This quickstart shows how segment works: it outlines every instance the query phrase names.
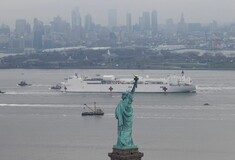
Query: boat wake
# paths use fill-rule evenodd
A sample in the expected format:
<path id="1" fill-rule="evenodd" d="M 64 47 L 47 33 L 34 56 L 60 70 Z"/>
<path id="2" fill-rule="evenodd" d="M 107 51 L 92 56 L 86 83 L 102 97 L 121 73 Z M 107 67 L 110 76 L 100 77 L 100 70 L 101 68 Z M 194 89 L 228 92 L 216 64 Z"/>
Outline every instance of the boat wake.
<path id="1" fill-rule="evenodd" d="M 4 94 L 7 95 L 55 95 L 62 94 L 62 92 L 18 92 L 12 91 L 8 91 Z"/>
<path id="2" fill-rule="evenodd" d="M 33 84 L 30 86 L 37 87 L 50 87 L 52 85 L 44 84 Z"/>
<path id="3" fill-rule="evenodd" d="M 2 103 L 1 102 L 0 107 L 53 107 L 57 108 L 58 106 L 59 108 L 66 107 L 64 108 L 72 107 L 77 108 L 75 107 L 82 108 L 80 105 L 72 104 L 6 104 Z"/>
<path id="4" fill-rule="evenodd" d="M 197 92 L 204 91 L 227 91 L 231 90 L 231 91 L 235 90 L 235 86 L 218 86 L 220 87 L 216 86 L 197 86 Z"/>
<path id="5" fill-rule="evenodd" d="M 215 114 L 207 115 L 200 114 L 187 116 L 186 114 L 186 116 L 182 114 L 183 115 L 178 114 L 180 115 L 164 115 L 158 114 L 160 115 L 136 115 L 135 118 L 138 119 L 156 119 L 173 120 L 205 120 L 216 121 L 233 120 L 234 122 L 235 118 L 233 115 L 228 114 L 219 116 Z"/>

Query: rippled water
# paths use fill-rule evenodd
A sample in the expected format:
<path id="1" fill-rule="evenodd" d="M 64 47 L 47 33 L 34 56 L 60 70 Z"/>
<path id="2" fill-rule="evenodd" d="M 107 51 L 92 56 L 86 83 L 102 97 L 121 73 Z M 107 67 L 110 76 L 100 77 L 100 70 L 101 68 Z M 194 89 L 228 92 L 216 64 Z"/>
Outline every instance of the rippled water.
<path id="1" fill-rule="evenodd" d="M 120 94 L 78 94 L 66 93 L 50 90 L 50 86 L 54 85 L 64 80 L 64 78 L 77 73 L 89 75 L 101 74 L 130 75 L 134 74 L 143 75 L 148 75 L 154 77 L 161 77 L 173 73 L 179 73 L 182 71 L 138 70 L 16 70 L 0 70 L 0 89 L 7 92 L 0 95 L 0 159 L 7 160 L 37 160 L 41 159 L 54 160 L 74 160 L 109 159 L 107 153 L 112 151 L 112 147 L 116 142 L 116 121 L 114 115 L 114 110 L 120 98 Z M 235 76 L 234 71 L 193 71 L 189 70 L 184 73 L 190 76 L 197 85 L 197 93 L 159 94 L 136 94 L 133 105 L 135 117 L 133 131 L 134 142 L 139 146 L 139 150 L 144 153 L 143 159 L 148 160 L 156 159 L 167 160 L 226 160 L 235 159 L 235 89 Z M 101 117 L 82 117 L 81 113 L 84 107 L 84 103 L 92 106 L 93 102 L 97 102 L 97 106 L 104 110 L 105 115 Z M 33 86 L 25 87 L 20 87 L 16 84 L 24 79 Z M 210 105 L 203 105 L 208 102 Z"/>

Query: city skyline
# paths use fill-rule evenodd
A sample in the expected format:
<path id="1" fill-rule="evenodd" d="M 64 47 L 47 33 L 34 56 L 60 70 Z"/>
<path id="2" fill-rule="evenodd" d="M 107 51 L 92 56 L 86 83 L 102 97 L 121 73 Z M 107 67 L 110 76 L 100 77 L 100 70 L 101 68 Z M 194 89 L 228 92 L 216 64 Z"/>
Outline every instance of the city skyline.
<path id="1" fill-rule="evenodd" d="M 190 2 L 185 0 L 150 0 L 147 2 L 142 0 L 133 2 L 135 1 L 129 0 L 130 1 L 118 0 L 120 1 L 114 0 L 110 1 L 100 0 L 99 2 L 95 0 L 90 0 L 84 1 L 82 0 L 78 2 L 74 0 L 67 0 L 65 3 L 61 0 L 42 0 L 38 1 L 38 0 L 33 1 L 25 0 L 18 1 L 12 0 L 8 0 L 8 2 L 2 2 L 0 8 L 0 23 L 9 24 L 11 28 L 15 26 L 15 21 L 18 19 L 25 19 L 32 24 L 34 18 L 38 18 L 38 19 L 43 21 L 47 24 L 51 22 L 54 17 L 59 16 L 63 19 L 71 23 L 71 11 L 76 7 L 78 7 L 83 21 L 84 23 L 84 18 L 87 14 L 91 14 L 93 19 L 94 23 L 108 26 L 108 10 L 113 9 L 117 10 L 117 25 L 126 25 L 126 14 L 129 13 L 132 15 L 132 24 L 138 23 L 138 18 L 146 11 L 151 13 L 153 10 L 157 10 L 158 20 L 159 24 L 165 24 L 168 18 L 172 18 L 175 23 L 179 22 L 181 13 L 184 13 L 185 21 L 188 23 L 192 23 L 196 22 L 201 23 L 211 23 L 214 19 L 220 23 L 231 23 L 235 22 L 235 17 L 233 17 L 235 12 L 233 9 L 233 4 L 232 0 L 227 0 L 224 2 L 217 0 L 190 0 Z"/>

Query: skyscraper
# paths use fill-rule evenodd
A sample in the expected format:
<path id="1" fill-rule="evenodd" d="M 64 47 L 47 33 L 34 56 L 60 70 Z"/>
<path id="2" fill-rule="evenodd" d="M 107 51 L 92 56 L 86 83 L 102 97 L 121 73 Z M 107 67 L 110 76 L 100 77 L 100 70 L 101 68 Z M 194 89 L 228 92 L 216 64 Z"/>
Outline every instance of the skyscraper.
<path id="1" fill-rule="evenodd" d="M 139 29 L 142 31 L 149 31 L 150 29 L 150 16 L 149 12 L 143 12 L 142 17 L 139 17 Z"/>
<path id="2" fill-rule="evenodd" d="M 64 36 L 70 32 L 70 26 L 66 21 L 61 19 L 61 17 L 57 16 L 58 17 L 54 17 L 53 21 L 51 23 L 51 27 L 52 31 L 58 33 L 62 33 Z"/>
<path id="3" fill-rule="evenodd" d="M 155 36 L 157 34 L 158 30 L 158 26 L 157 15 L 157 11 L 155 10 L 153 12 L 152 10 L 151 18 L 151 22 L 152 32 Z"/>
<path id="4" fill-rule="evenodd" d="M 85 16 L 85 28 L 87 31 L 91 31 L 92 29 L 93 24 L 92 20 L 92 16 L 89 14 Z"/>
<path id="5" fill-rule="evenodd" d="M 180 35 L 184 36 L 187 32 L 187 24 L 185 22 L 183 12 L 181 15 L 180 22 L 178 24 L 178 31 L 177 31 L 179 35 Z"/>
<path id="6" fill-rule="evenodd" d="M 82 27 L 82 22 L 80 14 L 79 9 L 80 8 L 76 7 L 72 10 L 71 17 L 72 29 L 73 29 L 77 28 Z"/>
<path id="7" fill-rule="evenodd" d="M 20 35 L 22 35 L 26 33 L 27 31 L 27 23 L 25 19 L 17 19 L 15 25 L 15 32 Z"/>
<path id="8" fill-rule="evenodd" d="M 126 24 L 127 30 L 128 32 L 132 31 L 132 18 L 130 13 L 127 13 L 126 18 Z"/>
<path id="9" fill-rule="evenodd" d="M 3 35 L 10 36 L 10 27 L 7 25 L 3 24 L 1 25 L 0 26 L 0 35 Z"/>
<path id="10" fill-rule="evenodd" d="M 43 22 L 38 20 L 38 19 L 35 18 L 34 20 L 33 33 L 33 47 L 36 49 L 42 49 L 43 45 L 42 47 L 42 37 L 44 33 L 44 26 Z"/>
<path id="11" fill-rule="evenodd" d="M 110 10 L 108 12 L 108 26 L 111 30 L 112 28 L 117 26 L 117 11 L 114 9 Z"/>
<path id="12" fill-rule="evenodd" d="M 172 18 L 168 18 L 166 21 L 166 33 L 169 34 L 174 34 L 176 32 L 177 28 L 177 27 L 174 22 Z"/>
<path id="13" fill-rule="evenodd" d="M 210 31 L 211 33 L 215 32 L 218 28 L 218 24 L 217 21 L 213 20 L 211 24 L 210 22 Z"/>

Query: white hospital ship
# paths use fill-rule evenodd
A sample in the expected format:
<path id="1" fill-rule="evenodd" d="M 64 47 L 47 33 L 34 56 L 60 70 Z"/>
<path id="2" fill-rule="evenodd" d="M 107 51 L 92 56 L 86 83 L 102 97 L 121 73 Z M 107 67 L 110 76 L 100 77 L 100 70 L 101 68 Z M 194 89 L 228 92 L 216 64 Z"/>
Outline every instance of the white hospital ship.
<path id="1" fill-rule="evenodd" d="M 118 93 L 128 91 L 132 88 L 134 82 L 133 78 L 118 78 L 113 75 L 97 75 L 94 77 L 78 76 L 76 73 L 75 75 L 67 79 L 66 82 L 62 82 L 63 87 L 62 87 L 61 91 L 80 93 Z M 143 77 L 139 77 L 138 83 L 136 91 L 138 93 L 175 93 L 194 92 L 196 91 L 196 87 L 193 83 L 190 77 L 185 76 L 183 70 L 181 74 L 182 75 L 170 75 L 165 78 L 150 78 L 149 76 Z"/>

